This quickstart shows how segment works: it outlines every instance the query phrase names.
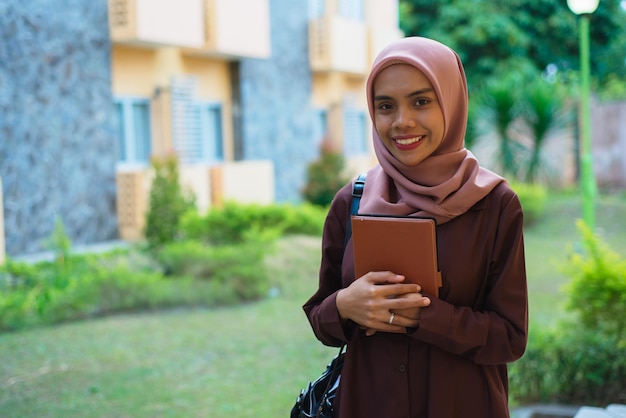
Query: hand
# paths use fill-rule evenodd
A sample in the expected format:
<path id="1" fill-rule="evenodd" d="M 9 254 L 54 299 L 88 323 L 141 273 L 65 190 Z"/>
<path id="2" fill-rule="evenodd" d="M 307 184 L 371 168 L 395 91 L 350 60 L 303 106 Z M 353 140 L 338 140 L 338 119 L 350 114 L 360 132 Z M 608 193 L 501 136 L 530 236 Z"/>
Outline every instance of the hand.
<path id="1" fill-rule="evenodd" d="M 340 291 L 337 296 L 337 307 L 342 318 L 352 320 L 366 330 L 366 335 L 371 335 L 377 331 L 406 333 L 406 328 L 416 327 L 419 322 L 419 308 L 430 305 L 430 299 L 422 296 L 419 292 L 421 288 L 416 284 L 402 283 L 405 277 L 388 272 L 371 272 L 354 281 L 350 286 Z M 393 321 L 389 323 L 392 311 L 394 312 Z"/>

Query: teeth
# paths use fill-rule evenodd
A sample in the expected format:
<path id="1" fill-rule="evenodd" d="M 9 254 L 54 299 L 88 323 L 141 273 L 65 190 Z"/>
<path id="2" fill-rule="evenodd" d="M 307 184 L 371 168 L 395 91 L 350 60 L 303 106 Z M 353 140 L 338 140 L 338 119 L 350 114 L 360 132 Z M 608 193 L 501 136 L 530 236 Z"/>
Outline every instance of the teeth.
<path id="1" fill-rule="evenodd" d="M 396 140 L 397 143 L 401 145 L 409 145 L 420 141 L 423 137 L 424 136 L 417 136 L 419 137 L 415 137 L 406 139 L 400 139 Z"/>

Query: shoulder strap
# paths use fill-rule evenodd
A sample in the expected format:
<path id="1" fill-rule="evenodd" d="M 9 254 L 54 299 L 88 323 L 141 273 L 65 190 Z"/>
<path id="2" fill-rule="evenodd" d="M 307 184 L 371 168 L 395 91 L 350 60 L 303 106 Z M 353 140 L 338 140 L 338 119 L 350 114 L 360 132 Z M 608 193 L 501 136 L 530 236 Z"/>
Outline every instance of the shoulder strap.
<path id="1" fill-rule="evenodd" d="M 351 216 L 357 214 L 359 208 L 360 202 L 363 192 L 367 173 L 360 173 L 353 183 L 352 199 L 351 203 L 350 212 L 347 222 L 346 235 L 344 243 L 344 248 L 351 236 L 352 231 L 351 222 Z"/>

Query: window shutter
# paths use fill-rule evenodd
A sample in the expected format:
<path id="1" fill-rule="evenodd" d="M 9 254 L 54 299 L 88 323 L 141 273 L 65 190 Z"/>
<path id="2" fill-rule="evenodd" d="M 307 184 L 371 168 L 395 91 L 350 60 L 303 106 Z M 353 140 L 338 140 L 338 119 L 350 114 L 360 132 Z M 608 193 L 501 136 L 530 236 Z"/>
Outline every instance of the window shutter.
<path id="1" fill-rule="evenodd" d="M 365 113 L 360 110 L 348 107 L 344 107 L 343 128 L 344 154 L 349 157 L 362 155 L 367 153 L 366 138 L 365 131 L 366 127 L 365 120 Z"/>
<path id="2" fill-rule="evenodd" d="M 197 85 L 196 79 L 192 77 L 173 77 L 171 85 L 173 147 L 178 156 L 181 163 L 193 163 L 201 161 L 203 152 L 202 145 L 201 116 L 200 108 L 197 104 L 195 97 L 195 93 Z"/>

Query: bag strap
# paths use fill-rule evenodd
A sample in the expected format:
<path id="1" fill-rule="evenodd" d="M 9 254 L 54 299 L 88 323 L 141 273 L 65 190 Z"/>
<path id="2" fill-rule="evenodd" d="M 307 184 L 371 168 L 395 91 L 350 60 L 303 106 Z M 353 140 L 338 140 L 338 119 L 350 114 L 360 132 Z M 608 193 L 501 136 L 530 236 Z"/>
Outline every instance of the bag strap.
<path id="1" fill-rule="evenodd" d="M 363 193 L 367 173 L 360 173 L 353 183 L 352 199 L 351 203 L 350 212 L 350 216 L 348 217 L 347 224 L 346 234 L 344 242 L 344 250 L 351 235 L 352 231 L 351 222 L 351 216 L 358 214 L 358 210 L 360 205 L 360 201 Z M 345 342 L 340 348 L 337 357 L 341 356 L 343 354 L 346 347 Z M 327 387 L 324 393 L 328 393 L 329 387 Z"/>
<path id="2" fill-rule="evenodd" d="M 344 249 L 351 236 L 352 231 L 351 218 L 354 215 L 358 214 L 358 211 L 365 184 L 367 173 L 360 173 L 353 183 L 352 199 L 351 204 L 350 211 L 350 215 L 347 221 L 346 234 L 344 244 Z"/>

